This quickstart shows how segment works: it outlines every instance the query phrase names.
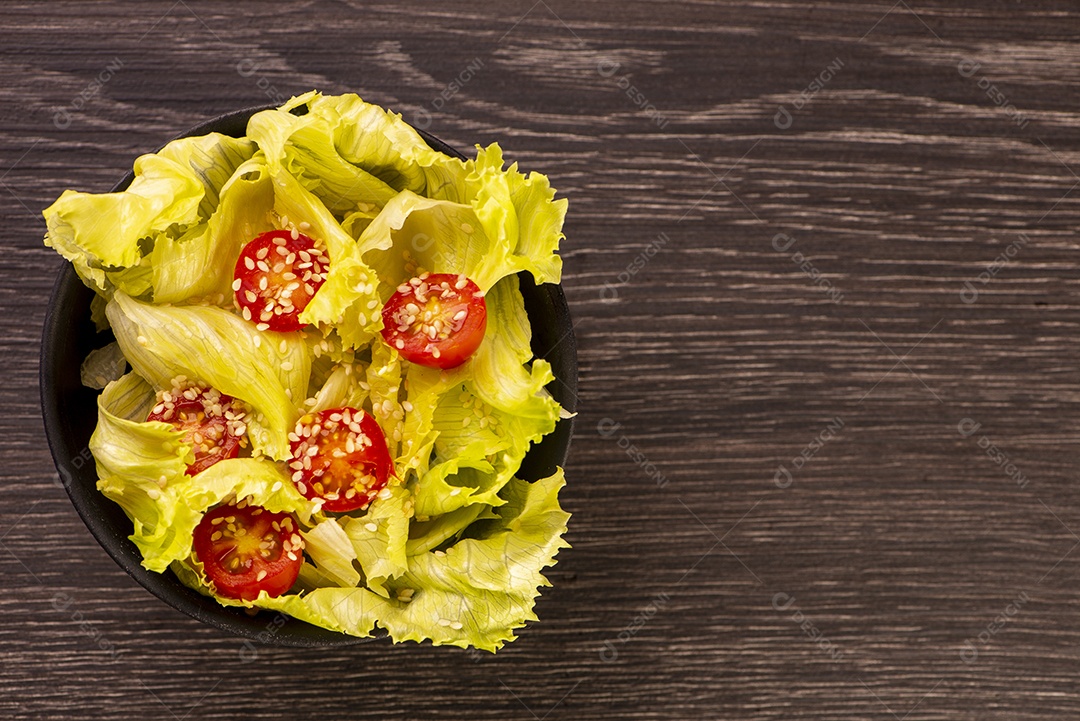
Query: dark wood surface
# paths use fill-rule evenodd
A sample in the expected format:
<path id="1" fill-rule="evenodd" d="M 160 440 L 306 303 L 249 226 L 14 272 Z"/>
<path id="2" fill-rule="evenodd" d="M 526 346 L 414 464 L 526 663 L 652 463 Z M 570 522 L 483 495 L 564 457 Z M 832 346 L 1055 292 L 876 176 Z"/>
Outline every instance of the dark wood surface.
<path id="1" fill-rule="evenodd" d="M 1070 2 L 820 4 L 764 2 L 306 3 L 283 5 L 176 2 L 0 5 L 0 212 L 3 222 L 0 346 L 5 374 L 0 419 L 0 718 L 347 719 L 1058 719 L 1080 717 L 1080 491 L 1076 482 L 1080 444 L 1080 307 L 1075 232 L 1080 216 L 1080 18 Z M 574 513 L 569 540 L 537 609 L 541 620 L 496 656 L 382 641 L 334 651 L 259 648 L 253 659 L 241 642 L 173 611 L 127 578 L 90 537 L 55 479 L 40 419 L 37 382 L 40 329 L 60 260 L 41 244 L 41 209 L 67 187 L 103 192 L 125 173 L 136 155 L 213 115 L 312 89 L 361 93 L 461 147 L 497 141 L 522 167 L 543 171 L 569 200 L 564 285 L 576 320 L 581 362 L 580 416 L 563 503 Z"/>

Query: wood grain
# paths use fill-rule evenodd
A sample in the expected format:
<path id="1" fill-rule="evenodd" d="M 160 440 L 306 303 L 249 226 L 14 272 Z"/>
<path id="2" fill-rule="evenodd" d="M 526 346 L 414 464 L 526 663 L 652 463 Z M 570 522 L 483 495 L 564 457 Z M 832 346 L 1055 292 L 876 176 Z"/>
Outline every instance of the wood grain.
<path id="1" fill-rule="evenodd" d="M 1074 231 L 1080 221 L 1077 14 L 1067 2 L 988 2 L 975 9 L 944 3 L 631 2 L 405 3 L 313 2 L 279 6 L 191 2 L 152 4 L 5 3 L 0 123 L 0 207 L 5 229 L 0 268 L 0 347 L 8 378 L 0 395 L 0 566 L 8 591 L 0 596 L 0 714 L 3 718 L 638 719 L 754 718 L 1058 719 L 1080 715 L 1077 579 L 1080 300 Z M 38 338 L 59 260 L 41 245 L 40 210 L 67 187 L 103 192 L 125 173 L 134 157 L 207 117 L 311 89 L 360 93 L 461 147 L 498 141 L 522 167 L 545 172 L 569 200 L 564 285 L 576 320 L 581 364 L 580 419 L 568 470 L 572 549 L 563 553 L 537 609 L 542 620 L 496 657 L 382 642 L 332 652 L 266 648 L 247 659 L 242 643 L 170 610 L 124 576 L 90 537 L 53 478 L 37 398 Z M 1013 246 L 985 285 L 977 277 Z"/>

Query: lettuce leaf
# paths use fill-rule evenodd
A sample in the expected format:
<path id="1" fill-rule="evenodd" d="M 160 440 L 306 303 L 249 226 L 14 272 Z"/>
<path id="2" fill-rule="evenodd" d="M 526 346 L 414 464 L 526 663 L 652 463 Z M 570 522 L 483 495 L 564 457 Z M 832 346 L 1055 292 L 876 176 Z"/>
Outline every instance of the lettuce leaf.
<path id="1" fill-rule="evenodd" d="M 182 443 L 183 433 L 163 422 L 143 422 L 154 402 L 154 390 L 137 373 L 129 373 L 105 387 L 98 400 L 98 424 L 88 444 L 95 459 L 99 479 L 97 486 L 102 493 L 122 507 L 134 526 L 134 532 L 130 538 L 140 550 L 145 568 L 160 572 L 169 564 L 160 560 L 181 552 L 185 542 L 183 530 L 196 516 L 176 490 L 176 484 L 183 480 L 187 466 L 193 459 L 191 448 Z"/>
<path id="2" fill-rule="evenodd" d="M 408 571 L 389 585 L 399 593 L 406 589 L 413 589 L 411 601 L 405 605 L 386 607 L 378 618 L 379 624 L 388 630 L 395 642 L 430 639 L 434 645 L 472 646 L 493 652 L 515 638 L 513 630 L 536 618 L 533 610 L 539 587 L 550 585 L 540 570 L 554 564 L 557 551 L 570 546 L 562 539 L 569 516 L 558 504 L 558 493 L 565 483 L 561 469 L 551 477 L 531 483 L 513 479 L 502 492 L 505 504 L 494 510 L 497 520 L 488 521 L 478 537 L 462 540 L 447 549 L 410 557 Z"/>
<path id="3" fill-rule="evenodd" d="M 234 266 L 244 245 L 259 234 L 274 229 L 270 216 L 273 205 L 273 188 L 269 173 L 261 158 L 253 158 L 238 166 L 231 177 L 218 189 L 213 190 L 215 198 L 220 191 L 220 201 L 206 221 L 177 239 L 165 236 L 157 239 L 150 257 L 153 279 L 154 301 L 158 303 L 177 303 L 196 298 L 206 298 L 219 305 L 231 305 L 233 296 L 232 287 Z"/>
<path id="4" fill-rule="evenodd" d="M 296 406 L 306 395 L 311 364 L 306 342 L 298 334 L 261 331 L 232 312 L 210 306 L 156 306 L 133 299 L 118 291 L 107 307 L 107 314 L 120 347 L 133 367 L 157 389 L 169 389 L 173 377 L 182 376 L 197 380 L 251 405 L 255 413 L 248 423 L 248 430 L 256 450 L 276 459 L 286 459 L 289 453 L 287 435 L 300 415 Z"/>
<path id="5" fill-rule="evenodd" d="M 86 284 L 108 296 L 117 288 L 133 295 L 142 295 L 149 290 L 151 268 L 143 261 L 155 239 L 162 237 L 179 237 L 190 227 L 206 219 L 218 204 L 218 190 L 242 162 L 251 156 L 255 148 L 251 141 L 212 134 L 207 136 L 175 140 L 157 153 L 141 156 L 134 164 L 134 180 L 126 190 L 118 193 L 92 194 L 68 190 L 44 212 L 48 228 L 44 242 L 70 261 Z M 132 271 L 140 266 L 143 272 Z"/>
<path id="6" fill-rule="evenodd" d="M 406 489 L 397 485 L 386 488 L 373 502 L 364 516 L 346 519 L 343 529 L 351 542 L 355 555 L 364 571 L 368 587 L 380 595 L 390 597 L 385 585 L 388 579 L 398 576 L 407 569 L 406 543 L 412 510 L 411 493 Z"/>

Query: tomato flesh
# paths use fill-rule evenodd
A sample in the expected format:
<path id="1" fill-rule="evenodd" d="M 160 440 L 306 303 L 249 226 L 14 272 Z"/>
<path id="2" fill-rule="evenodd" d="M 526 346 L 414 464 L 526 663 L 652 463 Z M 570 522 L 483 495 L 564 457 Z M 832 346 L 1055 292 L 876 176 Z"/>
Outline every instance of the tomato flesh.
<path id="1" fill-rule="evenodd" d="M 303 326 L 299 319 L 301 313 L 325 281 L 329 260 L 310 237 L 291 230 L 276 230 L 261 234 L 247 244 L 242 251 L 235 266 L 233 288 L 236 302 L 244 318 L 256 324 L 259 329 L 286 332 L 300 330 Z"/>
<path id="2" fill-rule="evenodd" d="M 374 418 L 362 410 L 344 407 L 307 414 L 301 418 L 290 438 L 292 459 L 289 465 L 293 481 L 300 493 L 309 499 L 323 498 L 323 510 L 334 512 L 347 512 L 367 507 L 393 474 L 393 465 L 384 434 Z"/>
<path id="3" fill-rule="evenodd" d="M 187 468 L 187 475 L 195 475 L 222 460 L 236 457 L 242 446 L 246 446 L 246 414 L 232 397 L 223 394 L 212 388 L 174 385 L 172 389 L 158 394 L 158 402 L 147 417 L 147 421 L 160 421 L 172 424 L 178 430 L 184 431 L 183 442 L 193 445 L 194 460 Z"/>
<path id="4" fill-rule="evenodd" d="M 486 329 L 487 312 L 483 294 L 478 286 L 463 275 L 425 273 L 401 285 L 384 305 L 382 334 L 387 343 L 396 348 L 405 359 L 416 364 L 443 369 L 455 368 L 465 362 L 481 345 Z"/>
<path id="5" fill-rule="evenodd" d="M 269 512 L 263 507 L 242 503 L 219 506 L 205 514 L 193 533 L 193 547 L 208 579 L 212 581 L 218 594 L 231 599 L 253 600 L 264 590 L 273 598 L 287 592 L 297 579 L 303 560 L 302 552 L 304 545 L 297 522 L 290 514 Z"/>

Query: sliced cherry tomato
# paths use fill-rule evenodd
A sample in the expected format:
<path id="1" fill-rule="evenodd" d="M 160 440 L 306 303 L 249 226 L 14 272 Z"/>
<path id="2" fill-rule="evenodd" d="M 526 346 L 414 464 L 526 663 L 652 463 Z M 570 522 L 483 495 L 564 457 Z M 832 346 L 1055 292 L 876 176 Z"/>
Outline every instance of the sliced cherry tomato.
<path id="1" fill-rule="evenodd" d="M 206 513 L 193 532 L 194 550 L 208 579 L 213 582 L 218 594 L 231 599 L 254 600 L 263 589 L 273 598 L 289 590 L 296 580 L 303 562 L 302 551 L 305 546 L 296 521 L 290 514 L 270 512 L 261 507 L 242 503 L 221 505 Z"/>
<path id="2" fill-rule="evenodd" d="M 324 500 L 322 509 L 332 512 L 344 512 L 366 508 L 393 475 L 393 466 L 384 434 L 374 418 L 362 410 L 344 407 L 307 414 L 301 418 L 290 437 L 292 460 L 289 465 L 296 488 L 308 499 L 320 498 Z"/>
<path id="3" fill-rule="evenodd" d="M 483 294 L 478 286 L 463 275 L 425 273 L 401 285 L 384 305 L 382 334 L 387 343 L 395 347 L 406 360 L 416 364 L 444 369 L 452 368 L 462 364 L 475 352 L 482 342 L 486 328 L 487 312 Z"/>
<path id="4" fill-rule="evenodd" d="M 260 330 L 293 331 L 303 328 L 298 317 L 325 281 L 329 260 L 310 237 L 291 230 L 276 230 L 261 234 L 247 244 L 242 251 L 235 266 L 233 287 L 236 302 L 244 318 L 256 324 Z"/>
<path id="5" fill-rule="evenodd" d="M 232 397 L 222 394 L 215 389 L 196 386 L 183 386 L 174 384 L 172 390 L 158 393 L 158 402 L 147 417 L 147 421 L 160 421 L 172 424 L 177 429 L 185 432 L 183 442 L 192 444 L 195 460 L 187 469 L 187 475 L 195 475 L 222 460 L 236 457 L 241 447 L 246 445 L 246 414 Z"/>

